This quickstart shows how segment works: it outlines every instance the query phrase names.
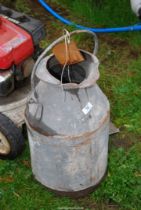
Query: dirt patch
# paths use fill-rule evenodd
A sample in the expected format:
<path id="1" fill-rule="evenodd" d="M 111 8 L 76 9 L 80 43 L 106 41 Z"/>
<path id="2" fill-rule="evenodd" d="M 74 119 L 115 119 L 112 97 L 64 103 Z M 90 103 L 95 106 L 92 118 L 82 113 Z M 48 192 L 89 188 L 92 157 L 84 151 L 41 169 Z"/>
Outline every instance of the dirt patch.
<path id="1" fill-rule="evenodd" d="M 141 54 L 141 50 L 139 49 L 135 49 L 131 46 L 130 45 L 128 41 L 129 40 L 122 39 L 119 37 L 114 37 L 114 36 L 110 34 L 105 34 L 107 35 L 101 35 L 100 38 L 101 42 L 107 45 L 110 50 L 115 53 L 120 55 L 120 58 L 123 58 L 124 62 L 122 63 L 126 63 L 127 60 L 127 64 L 129 59 L 137 59 L 139 58 Z"/>
<path id="2" fill-rule="evenodd" d="M 137 136 L 131 133 L 129 133 L 123 134 L 125 133 L 121 131 L 120 133 L 115 135 L 111 136 L 110 143 L 110 147 L 113 146 L 118 147 L 116 148 L 121 148 L 121 147 L 125 149 L 126 150 L 127 150 L 131 147 L 136 143 L 137 139 L 140 139 L 138 138 L 137 137 Z"/>
<path id="3" fill-rule="evenodd" d="M 107 43 L 107 44 L 115 49 L 116 48 L 121 49 L 121 47 L 129 47 L 129 44 L 127 40 L 122 39 L 118 37 L 114 37 L 114 36 L 110 34 L 105 34 L 107 35 L 101 35 L 100 37 L 102 41 Z"/>
<path id="4" fill-rule="evenodd" d="M 65 27 L 65 25 L 57 20 L 50 14 L 35 0 L 28 0 L 28 2 L 32 11 L 32 14 L 37 18 L 43 22 L 45 27 L 47 36 L 46 39 L 48 42 L 52 41 L 56 39 L 63 34 L 63 30 Z M 54 8 L 55 11 L 62 15 L 66 17 L 69 15 L 68 10 L 64 9 L 64 8 L 59 6 L 55 3 L 50 3 L 50 6 Z"/>
<path id="5" fill-rule="evenodd" d="M 120 209 L 118 205 L 112 202 L 102 203 L 97 203 L 92 200 L 90 200 L 89 196 L 87 197 L 82 199 L 78 199 L 78 201 L 80 204 L 80 206 L 84 208 L 84 210 L 88 209 L 93 210 L 118 210 Z"/>
<path id="6" fill-rule="evenodd" d="M 130 49 L 130 54 L 129 55 L 131 59 L 138 59 L 139 58 L 141 54 L 141 50 L 136 50 L 138 49 L 134 50 L 136 49 Z"/>
<path id="7" fill-rule="evenodd" d="M 116 205 L 112 204 L 114 205 L 110 204 L 112 205 L 90 205 L 87 207 L 91 210 L 101 210 L 99 209 L 103 210 L 101 209 L 106 210 L 119 210 L 120 208 Z M 87 209 L 87 208 L 86 207 L 86 209 Z"/>

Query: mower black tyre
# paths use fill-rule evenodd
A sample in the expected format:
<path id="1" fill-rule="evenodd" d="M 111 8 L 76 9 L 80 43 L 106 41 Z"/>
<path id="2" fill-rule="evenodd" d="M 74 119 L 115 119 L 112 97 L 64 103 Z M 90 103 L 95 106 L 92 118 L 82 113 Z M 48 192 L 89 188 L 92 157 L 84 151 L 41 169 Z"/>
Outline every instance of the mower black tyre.
<path id="1" fill-rule="evenodd" d="M 14 159 L 21 154 L 24 148 L 25 144 L 23 136 L 21 131 L 20 128 L 16 127 L 16 126 L 11 119 L 10 119 L 6 116 L 4 114 L 0 113 L 0 159 Z"/>

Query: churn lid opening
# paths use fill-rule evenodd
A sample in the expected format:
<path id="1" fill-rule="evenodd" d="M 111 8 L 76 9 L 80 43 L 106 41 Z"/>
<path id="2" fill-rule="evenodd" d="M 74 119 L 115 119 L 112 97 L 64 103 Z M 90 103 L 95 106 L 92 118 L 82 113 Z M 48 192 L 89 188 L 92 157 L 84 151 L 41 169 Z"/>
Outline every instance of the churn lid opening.
<path id="1" fill-rule="evenodd" d="M 47 65 L 47 69 L 51 75 L 57 79 L 57 80 L 62 81 L 63 84 L 70 83 L 74 83 L 79 84 L 85 80 L 86 78 L 87 80 L 88 73 L 88 69 L 85 68 L 83 64 L 87 61 L 84 53 L 83 52 L 85 59 L 85 60 L 79 63 L 68 65 L 64 66 L 59 63 L 55 57 L 56 56 L 53 56 L 48 60 Z"/>

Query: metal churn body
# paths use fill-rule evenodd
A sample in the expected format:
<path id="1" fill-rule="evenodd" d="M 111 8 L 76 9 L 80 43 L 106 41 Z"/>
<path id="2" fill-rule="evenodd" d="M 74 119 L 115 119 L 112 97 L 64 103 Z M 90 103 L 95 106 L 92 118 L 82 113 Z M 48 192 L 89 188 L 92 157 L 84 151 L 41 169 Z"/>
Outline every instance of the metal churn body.
<path id="1" fill-rule="evenodd" d="M 53 66 L 57 64 L 57 60 L 53 54 L 46 56 L 47 53 L 51 48 L 64 39 L 64 36 L 57 40 L 45 50 L 38 60 L 33 71 L 32 78 L 32 93 L 27 105 L 26 112 L 26 117 L 31 155 L 32 169 L 36 179 L 41 183 L 47 187 L 58 192 L 68 194 L 80 194 L 91 189 L 99 183 L 105 174 L 107 166 L 108 149 L 109 129 L 109 112 L 110 108 L 108 100 L 96 83 L 99 77 L 99 72 L 98 70 L 99 62 L 95 55 L 97 44 L 97 39 L 94 33 L 86 31 L 73 31 L 71 35 L 83 32 L 86 32 L 94 35 L 95 41 L 95 47 L 94 54 L 81 50 L 85 60 L 78 64 L 86 71 L 86 76 L 80 84 L 72 83 L 61 84 L 61 81 L 52 76 L 49 71 Z M 35 76 L 38 81 L 35 88 Z"/>

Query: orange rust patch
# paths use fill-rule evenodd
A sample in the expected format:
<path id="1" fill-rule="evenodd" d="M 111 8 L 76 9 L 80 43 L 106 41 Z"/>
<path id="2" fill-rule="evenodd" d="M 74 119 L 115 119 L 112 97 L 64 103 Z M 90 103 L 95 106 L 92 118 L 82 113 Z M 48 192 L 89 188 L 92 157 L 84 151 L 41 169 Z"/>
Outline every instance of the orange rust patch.
<path id="1" fill-rule="evenodd" d="M 0 177 L 0 183 L 10 183 L 14 182 L 14 181 L 13 177 L 9 176 L 7 177 Z"/>

